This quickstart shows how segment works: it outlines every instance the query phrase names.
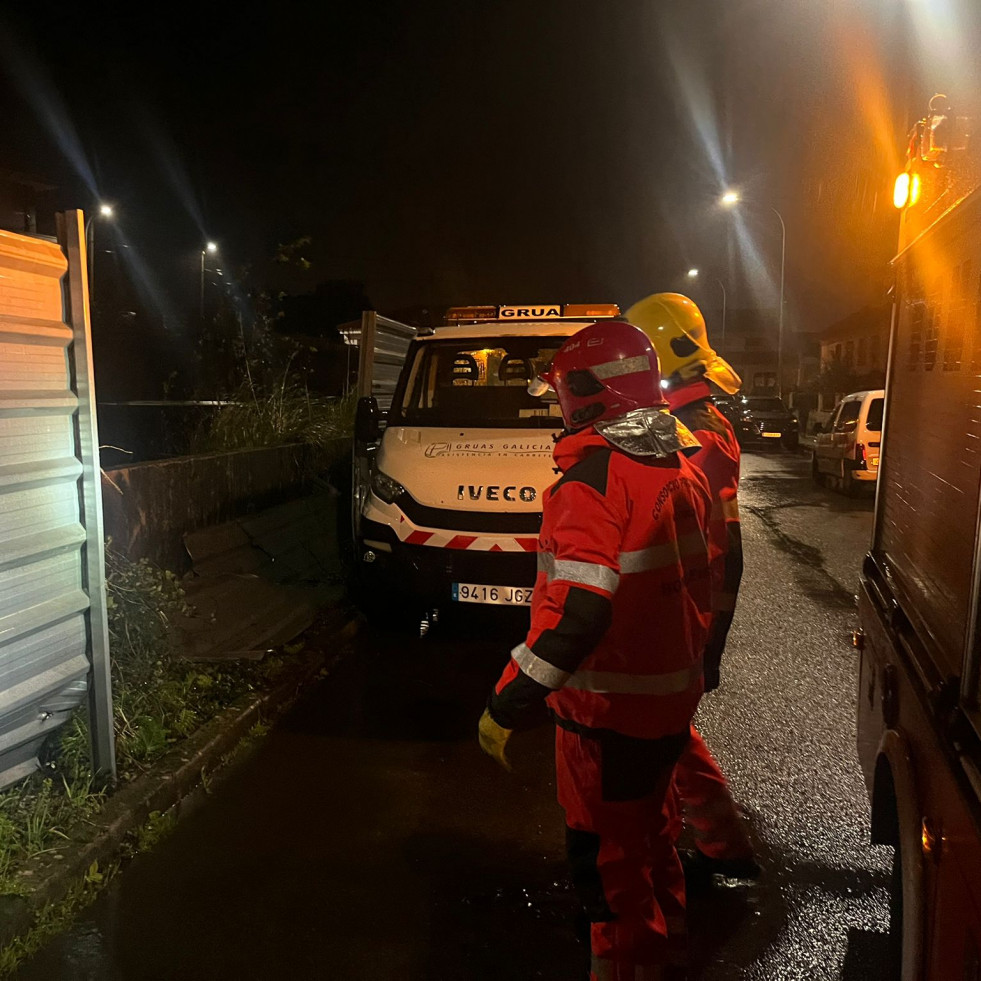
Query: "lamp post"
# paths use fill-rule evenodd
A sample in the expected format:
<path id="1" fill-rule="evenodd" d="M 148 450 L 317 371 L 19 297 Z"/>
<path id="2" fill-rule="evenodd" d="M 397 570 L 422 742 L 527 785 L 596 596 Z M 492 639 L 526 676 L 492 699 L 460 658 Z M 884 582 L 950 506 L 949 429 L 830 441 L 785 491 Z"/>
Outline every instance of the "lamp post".
<path id="1" fill-rule="evenodd" d="M 725 285 L 721 279 L 716 278 L 716 281 L 720 288 L 722 293 L 721 337 L 721 350 L 724 357 L 726 352 L 726 312 L 727 298 Z M 697 280 L 700 270 L 696 268 L 690 268 L 687 273 L 687 277 L 692 280 Z"/>
<path id="2" fill-rule="evenodd" d="M 727 352 L 726 347 L 726 309 L 727 301 L 725 285 L 721 279 L 716 280 L 722 292 L 722 305 L 721 328 L 721 346 L 722 356 L 725 357 Z"/>
<path id="3" fill-rule="evenodd" d="M 94 230 L 94 221 L 95 215 L 91 214 L 88 218 L 85 225 L 85 234 L 88 263 L 89 298 L 90 309 L 93 301 L 95 271 Z M 98 214 L 103 218 L 111 220 L 114 216 L 114 210 L 112 206 L 106 203 L 101 203 L 98 209 Z"/>
<path id="4" fill-rule="evenodd" d="M 778 329 L 777 368 L 777 393 L 782 399 L 782 372 L 783 350 L 784 315 L 785 266 L 786 246 L 786 225 L 782 215 L 774 206 L 768 206 L 779 220 L 781 229 L 781 251 Z M 730 189 L 724 192 L 720 199 L 720 204 L 729 209 L 735 208 L 742 200 L 738 191 Z"/>
<path id="5" fill-rule="evenodd" d="M 205 261 L 206 255 L 215 255 L 218 251 L 218 245 L 213 241 L 208 241 L 200 254 L 200 318 L 204 320 L 205 282 Z"/>

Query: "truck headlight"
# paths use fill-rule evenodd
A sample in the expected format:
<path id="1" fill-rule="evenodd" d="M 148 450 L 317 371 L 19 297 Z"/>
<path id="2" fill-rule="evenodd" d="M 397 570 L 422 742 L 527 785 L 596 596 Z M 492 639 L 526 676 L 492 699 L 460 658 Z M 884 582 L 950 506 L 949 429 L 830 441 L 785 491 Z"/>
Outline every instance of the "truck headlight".
<path id="1" fill-rule="evenodd" d="M 371 488 L 373 493 L 383 501 L 388 504 L 393 503 L 399 495 L 405 492 L 403 486 L 382 471 L 375 469 L 371 476 Z"/>

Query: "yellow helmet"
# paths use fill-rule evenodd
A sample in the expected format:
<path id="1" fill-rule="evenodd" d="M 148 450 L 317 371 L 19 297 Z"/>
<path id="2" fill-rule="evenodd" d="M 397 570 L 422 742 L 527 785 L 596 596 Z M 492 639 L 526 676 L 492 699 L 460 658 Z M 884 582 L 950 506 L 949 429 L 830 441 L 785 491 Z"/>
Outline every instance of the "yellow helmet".
<path id="1" fill-rule="evenodd" d="M 676 293 L 657 293 L 640 300 L 627 310 L 626 319 L 639 328 L 648 336 L 658 355 L 663 378 L 672 383 L 686 382 L 702 376 L 729 394 L 735 394 L 741 386 L 741 380 L 729 364 L 715 353 L 709 344 L 704 319 L 698 307 L 691 299 Z"/>

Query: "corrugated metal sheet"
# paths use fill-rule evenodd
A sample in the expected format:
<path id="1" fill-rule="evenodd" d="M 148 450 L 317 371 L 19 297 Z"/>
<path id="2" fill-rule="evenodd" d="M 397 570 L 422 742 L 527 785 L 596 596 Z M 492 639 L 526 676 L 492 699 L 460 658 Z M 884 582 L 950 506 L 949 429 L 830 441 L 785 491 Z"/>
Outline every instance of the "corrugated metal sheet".
<path id="1" fill-rule="evenodd" d="M 415 327 L 386 318 L 372 311 L 365 311 L 360 326 L 346 328 L 341 331 L 345 343 L 359 350 L 358 396 L 374 395 L 381 409 L 386 412 L 390 407 L 401 368 L 405 361 L 409 345 L 418 332 Z M 367 347 L 362 346 L 362 338 L 367 338 Z"/>
<path id="2" fill-rule="evenodd" d="M 105 669 L 107 652 L 97 452 L 91 408 L 91 365 L 84 272 L 84 250 L 81 212 L 60 216 L 65 250 L 58 243 L 0 231 L 0 787 L 34 771 L 41 742 L 85 699 L 92 662 Z M 105 734 L 108 690 L 100 692 L 103 718 L 93 728 Z M 105 760 L 105 739 L 98 767 L 111 775 L 112 759 Z M 74 251 L 72 275 L 68 276 L 67 252 Z M 103 671 L 98 684 L 107 686 L 107 672 Z"/>
<path id="3" fill-rule="evenodd" d="M 981 218 L 981 191 L 962 205 L 955 221 L 939 224 L 908 250 L 897 264 L 899 302 L 878 493 L 879 526 L 874 551 L 882 559 L 901 606 L 924 643 L 941 678 L 960 674 L 974 598 L 971 594 L 981 465 L 981 340 L 978 299 L 981 250 L 976 229 Z"/>

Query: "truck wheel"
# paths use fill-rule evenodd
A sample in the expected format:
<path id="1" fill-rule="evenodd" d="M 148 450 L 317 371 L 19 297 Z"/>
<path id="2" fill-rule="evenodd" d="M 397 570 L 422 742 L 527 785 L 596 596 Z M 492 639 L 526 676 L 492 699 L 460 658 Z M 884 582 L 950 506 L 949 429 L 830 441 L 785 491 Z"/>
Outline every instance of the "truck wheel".
<path id="1" fill-rule="evenodd" d="M 847 496 L 852 497 L 856 495 L 856 483 L 854 480 L 852 472 L 843 461 L 842 465 L 841 488 L 842 492 Z"/>
<path id="2" fill-rule="evenodd" d="M 818 458 L 816 453 L 812 453 L 811 466 L 811 472 L 812 480 L 815 486 L 821 487 L 825 485 L 825 478 L 819 468 Z"/>

